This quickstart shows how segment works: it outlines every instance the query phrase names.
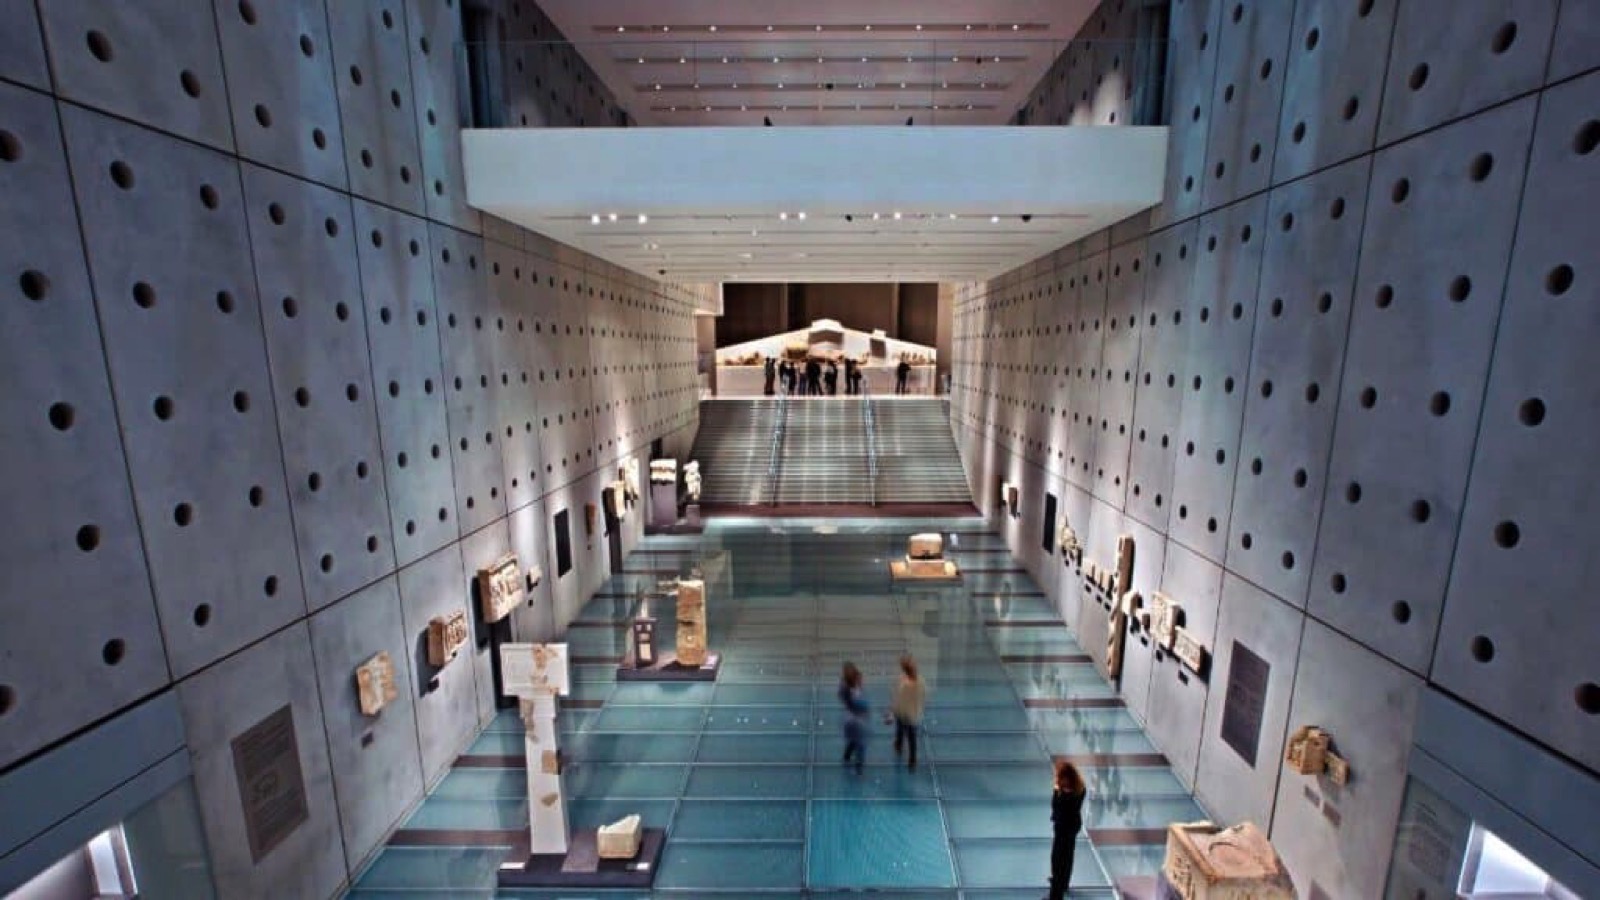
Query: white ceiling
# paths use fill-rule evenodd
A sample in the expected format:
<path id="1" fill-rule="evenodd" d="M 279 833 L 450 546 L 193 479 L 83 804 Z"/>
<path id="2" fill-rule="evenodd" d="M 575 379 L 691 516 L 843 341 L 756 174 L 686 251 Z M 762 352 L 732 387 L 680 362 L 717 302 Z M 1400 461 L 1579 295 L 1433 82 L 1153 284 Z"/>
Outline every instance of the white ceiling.
<path id="1" fill-rule="evenodd" d="M 972 281 L 991 277 L 1160 202 L 1165 170 L 1166 129 L 1125 127 L 773 128 L 470 129 L 462 134 L 468 201 L 472 206 L 650 277 L 686 282 L 753 281 Z"/>
<path id="2" fill-rule="evenodd" d="M 540 0 L 540 6 L 587 60 L 621 104 L 643 125 L 758 125 L 767 117 L 776 125 L 903 125 L 908 118 L 918 125 L 994 125 L 1006 123 L 1098 4 L 1091 0 L 725 0 Z"/>

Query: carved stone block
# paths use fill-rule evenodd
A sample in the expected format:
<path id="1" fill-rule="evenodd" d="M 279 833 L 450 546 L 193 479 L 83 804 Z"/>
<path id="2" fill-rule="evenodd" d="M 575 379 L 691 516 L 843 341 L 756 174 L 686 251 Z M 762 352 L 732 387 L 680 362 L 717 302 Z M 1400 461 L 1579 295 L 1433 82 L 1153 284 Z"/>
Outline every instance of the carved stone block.
<path id="1" fill-rule="evenodd" d="M 938 559 L 942 557 L 943 541 L 943 535 L 936 533 L 921 533 L 912 535 L 909 540 L 908 555 L 909 559 Z"/>
<path id="2" fill-rule="evenodd" d="M 1286 751 L 1286 763 L 1291 770 L 1301 775 L 1321 775 L 1325 773 L 1338 784 L 1346 784 L 1351 776 L 1348 762 L 1331 750 L 1331 735 L 1322 728 L 1315 726 L 1302 726 L 1294 731 L 1289 740 Z"/>
<path id="3" fill-rule="evenodd" d="M 680 580 L 678 584 L 676 616 L 677 620 L 676 647 L 678 662 L 685 666 L 703 666 L 708 654 L 705 614 L 705 601 L 704 582 L 700 580 Z"/>
<path id="4" fill-rule="evenodd" d="M 1171 650 L 1173 656 L 1189 669 L 1197 674 L 1203 673 L 1206 660 L 1206 648 L 1198 639 L 1185 629 L 1177 627 Z"/>
<path id="5" fill-rule="evenodd" d="M 1163 649 L 1171 650 L 1175 640 L 1178 616 L 1182 606 L 1165 594 L 1159 591 L 1152 592 L 1150 618 L 1148 629 L 1155 644 Z"/>
<path id="6" fill-rule="evenodd" d="M 675 459 L 657 459 L 650 462 L 650 481 L 654 484 L 676 484 L 678 467 Z"/>
<path id="7" fill-rule="evenodd" d="M 385 706 L 397 698 L 398 693 L 394 678 L 394 670 L 391 658 L 387 651 L 380 651 L 357 667 L 356 672 L 359 706 L 363 716 L 377 716 Z"/>
<path id="8" fill-rule="evenodd" d="M 1168 882 L 1183 900 L 1296 900 L 1294 887 L 1276 852 L 1260 829 L 1249 821 L 1225 830 L 1209 822 L 1175 823 L 1168 826 L 1166 850 L 1162 871 Z"/>
<path id="9" fill-rule="evenodd" d="M 590 536 L 594 535 L 597 518 L 597 506 L 593 503 L 584 503 L 584 516 L 585 532 L 586 536 Z"/>
<path id="10" fill-rule="evenodd" d="M 597 833 L 598 854 L 601 859 L 631 859 L 638 855 L 643 833 L 641 816 L 635 814 L 626 817 L 618 822 L 600 827 Z"/>
<path id="11" fill-rule="evenodd" d="M 451 662 L 467 642 L 469 630 L 466 612 L 461 609 L 447 615 L 435 617 L 429 621 L 427 636 L 428 658 L 429 664 L 437 669 Z"/>
<path id="12" fill-rule="evenodd" d="M 495 623 L 505 618 L 521 604 L 525 598 L 524 581 L 515 555 L 506 555 L 490 566 L 480 570 L 477 576 L 482 614 L 486 623 Z"/>
<path id="13" fill-rule="evenodd" d="M 1063 522 L 1058 531 L 1058 547 L 1063 556 L 1064 560 L 1070 563 L 1081 562 L 1081 546 L 1076 531 L 1068 524 Z"/>
<path id="14" fill-rule="evenodd" d="M 1120 594 L 1129 591 L 1132 586 L 1134 559 L 1134 538 L 1128 534 L 1118 536 L 1116 550 L 1114 591 Z"/>
<path id="15" fill-rule="evenodd" d="M 539 698 L 568 695 L 570 687 L 568 664 L 568 644 L 539 644 L 509 643 L 501 645 L 501 673 L 505 694 L 525 698 Z"/>
<path id="16" fill-rule="evenodd" d="M 619 480 L 610 483 L 603 490 L 603 501 L 608 516 L 618 521 L 625 520 L 628 506 L 626 492 L 626 484 Z"/>

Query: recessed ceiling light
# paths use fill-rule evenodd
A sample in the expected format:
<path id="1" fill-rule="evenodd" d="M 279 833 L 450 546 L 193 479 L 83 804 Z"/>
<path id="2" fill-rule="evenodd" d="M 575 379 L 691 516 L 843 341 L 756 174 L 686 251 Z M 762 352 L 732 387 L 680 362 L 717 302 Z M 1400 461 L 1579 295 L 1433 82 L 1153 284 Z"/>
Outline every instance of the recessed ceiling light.
<path id="1" fill-rule="evenodd" d="M 675 112 L 679 110 L 676 106 L 672 106 L 668 109 L 672 112 Z"/>
<path id="2" fill-rule="evenodd" d="M 662 29 L 663 33 L 669 33 L 671 29 L 670 30 L 670 26 L 662 26 Z"/>
<path id="3" fill-rule="evenodd" d="M 751 232 L 751 236 L 754 237 L 759 236 L 759 231 L 753 229 Z"/>
<path id="4" fill-rule="evenodd" d="M 773 57 L 772 61 L 775 65 L 776 64 L 780 62 L 780 57 Z"/>
<path id="5" fill-rule="evenodd" d="M 998 56 L 994 56 L 992 61 L 997 63 L 1001 61 L 1001 58 Z"/>
<path id="6" fill-rule="evenodd" d="M 950 213 L 947 217 L 951 220 L 955 220 L 958 218 L 958 214 Z M 970 25 L 969 28 L 970 30 Z"/>
<path id="7" fill-rule="evenodd" d="M 782 212 L 780 212 L 780 217 L 779 217 L 781 221 L 788 221 L 788 213 L 785 211 Z"/>
<path id="8" fill-rule="evenodd" d="M 877 221 L 880 219 L 880 215 L 877 211 L 872 214 L 873 221 Z"/>
<path id="9" fill-rule="evenodd" d="M 892 215 L 893 215 L 894 220 L 898 221 L 902 219 L 902 213 L 899 211 L 894 211 Z"/>
<path id="10" fill-rule="evenodd" d="M 820 32 L 824 29 L 822 25 L 816 25 L 815 27 L 815 31 Z"/>
<path id="11" fill-rule="evenodd" d="M 765 27 L 767 32 L 772 32 L 773 30 L 773 25 L 769 25 Z"/>
<path id="12" fill-rule="evenodd" d="M 915 30 L 919 32 L 923 30 L 923 25 L 919 24 L 915 25 Z"/>
<path id="13" fill-rule="evenodd" d="M 805 221 L 807 217 L 806 211 L 801 211 L 796 215 L 800 221 Z"/>
<path id="14" fill-rule="evenodd" d="M 627 31 L 625 26 L 619 26 L 616 29 L 619 33 Z"/>
<path id="15" fill-rule="evenodd" d="M 662 91 L 662 86 L 659 82 L 654 85 L 654 91 Z"/>
<path id="16" fill-rule="evenodd" d="M 732 86 L 731 84 L 732 89 L 737 90 L 739 87 L 738 83 L 732 83 Z"/>
<path id="17" fill-rule="evenodd" d="M 618 215 L 614 212 L 608 214 L 608 218 L 610 222 L 616 222 L 618 219 Z"/>
<path id="18" fill-rule="evenodd" d="M 965 26 L 965 30 L 970 32 L 973 28 L 974 27 L 970 24 L 969 24 Z"/>
<path id="19" fill-rule="evenodd" d="M 641 57 L 637 59 L 637 63 L 639 64 L 643 64 L 645 63 L 645 59 Z"/>
<path id="20" fill-rule="evenodd" d="M 729 58 L 725 56 L 721 58 L 721 62 L 724 64 L 728 64 L 729 62 Z"/>
<path id="21" fill-rule="evenodd" d="M 709 31 L 714 33 L 718 30 L 718 26 L 714 25 L 709 26 Z"/>
<path id="22" fill-rule="evenodd" d="M 644 213 L 640 213 L 637 217 L 637 222 L 640 224 L 646 224 L 649 220 L 648 215 Z"/>
<path id="23" fill-rule="evenodd" d="M 777 84 L 777 88 L 781 90 L 785 87 L 784 83 L 779 83 Z"/>
<path id="24" fill-rule="evenodd" d="M 599 214 L 592 214 L 591 217 L 591 224 L 599 225 L 601 221 L 601 218 Z"/>
<path id="25" fill-rule="evenodd" d="M 747 105 L 743 105 L 743 104 L 739 107 L 741 111 L 748 111 Z"/>
<path id="26" fill-rule="evenodd" d="M 992 224 L 998 224 L 1000 221 L 1000 217 L 997 215 L 993 215 L 990 220 Z"/>
<path id="27" fill-rule="evenodd" d="M 700 84 L 697 82 L 693 84 L 693 89 L 698 90 L 700 89 Z"/>
<path id="28" fill-rule="evenodd" d="M 1016 24 L 1012 24 L 1012 30 L 1015 31 L 1019 30 L 1020 26 Z"/>
<path id="29" fill-rule="evenodd" d="M 870 32 L 872 29 L 872 25 L 869 24 L 864 26 L 864 30 Z"/>

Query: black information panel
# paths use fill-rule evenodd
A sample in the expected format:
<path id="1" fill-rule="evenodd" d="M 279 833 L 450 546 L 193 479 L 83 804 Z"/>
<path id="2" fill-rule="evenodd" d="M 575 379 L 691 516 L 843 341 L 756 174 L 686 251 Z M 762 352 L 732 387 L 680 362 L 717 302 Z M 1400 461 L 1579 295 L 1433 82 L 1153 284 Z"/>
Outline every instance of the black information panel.
<path id="1" fill-rule="evenodd" d="M 1056 517 L 1057 499 L 1053 493 L 1046 493 L 1044 509 L 1042 548 L 1050 555 L 1054 554 L 1056 539 L 1056 527 L 1055 523 Z"/>
<path id="2" fill-rule="evenodd" d="M 253 862 L 259 862 L 309 817 L 291 707 L 287 704 L 232 740 L 231 745 L 238 788 Z"/>
<path id="3" fill-rule="evenodd" d="M 563 576 L 571 570 L 572 564 L 570 533 L 569 510 L 563 510 L 555 514 L 554 520 L 557 560 L 557 578 Z"/>
<path id="4" fill-rule="evenodd" d="M 1221 730 L 1221 738 L 1253 768 L 1256 763 L 1271 665 L 1236 640 L 1232 648 Z"/>

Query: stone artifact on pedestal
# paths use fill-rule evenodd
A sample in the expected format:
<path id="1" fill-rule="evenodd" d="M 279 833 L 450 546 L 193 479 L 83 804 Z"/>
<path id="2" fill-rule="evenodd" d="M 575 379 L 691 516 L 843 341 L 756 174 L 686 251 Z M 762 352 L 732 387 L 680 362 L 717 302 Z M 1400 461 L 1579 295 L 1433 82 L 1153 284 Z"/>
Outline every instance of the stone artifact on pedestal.
<path id="1" fill-rule="evenodd" d="M 953 561 L 944 559 L 942 554 L 944 543 L 943 536 L 938 533 L 919 533 L 911 536 L 908 541 L 908 551 L 904 560 L 891 560 L 889 564 L 892 579 L 957 580 L 960 576 L 959 569 Z"/>
<path id="2" fill-rule="evenodd" d="M 556 727 L 557 697 L 567 695 L 570 689 L 567 644 L 506 644 L 501 647 L 501 668 L 506 694 L 517 697 L 524 725 L 531 855 L 567 853 L 570 836 L 563 795 L 557 739 L 560 730 Z"/>
<path id="3" fill-rule="evenodd" d="M 600 827 L 597 833 L 598 856 L 603 859 L 632 859 L 639 854 L 642 836 L 641 817 L 637 814 L 632 814 L 615 823 Z"/>
<path id="4" fill-rule="evenodd" d="M 505 618 L 525 599 L 523 580 L 515 555 L 506 555 L 490 566 L 479 570 L 477 576 L 482 616 L 486 623 L 493 624 Z"/>
<path id="5" fill-rule="evenodd" d="M 676 639 L 677 662 L 683 666 L 696 667 L 704 665 L 707 660 L 707 636 L 705 616 L 704 581 L 696 579 L 678 581 L 676 616 L 677 620 Z"/>
<path id="6" fill-rule="evenodd" d="M 685 486 L 690 503 L 698 503 L 700 499 L 702 486 L 702 478 L 698 461 L 690 460 L 684 467 Z"/>
<path id="7" fill-rule="evenodd" d="M 660 528 L 667 528 L 676 524 L 678 515 L 677 492 L 678 467 L 675 459 L 657 459 L 650 462 L 650 524 Z"/>
<path id="8" fill-rule="evenodd" d="M 458 610 L 446 615 L 433 617 L 429 623 L 427 633 L 428 663 L 435 668 L 441 668 L 455 658 L 468 639 L 468 625 L 466 611 Z"/>
<path id="9" fill-rule="evenodd" d="M 627 499 L 630 506 L 636 503 L 640 496 L 640 484 L 638 460 L 632 456 L 628 456 L 619 467 L 619 477 L 626 484 Z"/>
<path id="10" fill-rule="evenodd" d="M 908 543 L 908 557 L 912 559 L 937 559 L 942 558 L 943 542 L 943 535 L 936 533 L 920 533 L 911 536 Z"/>
<path id="11" fill-rule="evenodd" d="M 356 676 L 359 705 L 362 714 L 370 717 L 378 715 L 386 705 L 396 699 L 398 695 L 391 658 L 387 651 L 381 651 L 357 667 Z"/>
<path id="12" fill-rule="evenodd" d="M 1291 880 L 1276 852 L 1261 831 L 1250 821 L 1224 830 L 1209 822 L 1169 824 L 1162 877 L 1181 900 L 1295 900 L 1296 894 Z"/>
<path id="13" fill-rule="evenodd" d="M 1292 771 L 1305 775 L 1321 775 L 1325 773 L 1337 784 L 1347 784 L 1350 774 L 1348 762 L 1331 751 L 1331 734 L 1316 726 L 1302 726 L 1293 733 L 1288 743 L 1286 754 L 1286 762 Z"/>

